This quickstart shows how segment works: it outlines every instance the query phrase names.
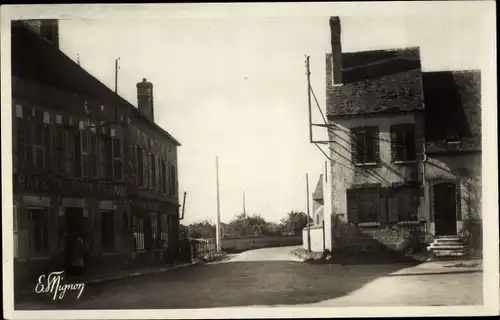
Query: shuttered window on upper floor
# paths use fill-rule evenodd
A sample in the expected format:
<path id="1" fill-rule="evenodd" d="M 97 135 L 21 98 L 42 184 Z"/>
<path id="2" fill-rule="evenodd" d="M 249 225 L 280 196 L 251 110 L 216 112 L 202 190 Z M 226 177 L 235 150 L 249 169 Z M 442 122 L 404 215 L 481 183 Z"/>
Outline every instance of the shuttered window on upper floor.
<path id="1" fill-rule="evenodd" d="M 378 163 L 380 158 L 379 133 L 379 128 L 376 126 L 365 126 L 363 127 L 356 127 L 351 129 L 352 137 L 352 157 L 353 163 L 358 164 L 374 164 Z"/>

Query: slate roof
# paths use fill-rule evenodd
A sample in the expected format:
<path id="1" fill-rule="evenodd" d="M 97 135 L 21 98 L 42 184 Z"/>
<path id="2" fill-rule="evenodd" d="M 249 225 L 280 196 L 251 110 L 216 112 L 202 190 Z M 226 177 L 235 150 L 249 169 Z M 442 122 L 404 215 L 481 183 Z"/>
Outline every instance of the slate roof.
<path id="1" fill-rule="evenodd" d="M 423 104 L 421 90 L 421 74 L 420 69 L 416 69 L 393 74 L 385 75 L 375 79 L 370 79 L 328 88 L 327 94 L 327 116 L 330 118 L 348 116 L 355 116 L 373 114 L 401 112 L 419 110 L 423 110 Z"/>
<path id="2" fill-rule="evenodd" d="M 376 78 L 387 75 L 394 74 L 421 68 L 420 55 L 420 51 L 418 47 L 408 47 L 393 49 L 342 53 L 342 82 L 345 84 Z"/>
<path id="3" fill-rule="evenodd" d="M 129 102 L 117 94 L 85 70 L 51 43 L 32 32 L 18 21 L 12 23 L 11 34 L 11 43 L 12 71 L 13 75 L 28 79 L 61 89 L 91 97 L 106 103 L 112 103 L 116 105 L 128 108 L 141 117 L 154 128 L 163 134 L 179 146 L 181 145 L 175 138 L 162 128 L 155 123 L 149 120 L 141 111 Z"/>
<path id="4" fill-rule="evenodd" d="M 427 151 L 429 153 L 436 153 L 449 152 L 451 148 L 456 151 L 481 151 L 481 75 L 479 70 L 462 70 L 456 71 L 424 72 L 422 76 L 425 106 L 425 112 Z M 460 139 L 460 143 L 456 145 L 451 146 L 446 143 L 446 137 L 448 132 L 456 132 Z"/>
<path id="5" fill-rule="evenodd" d="M 313 194 L 313 200 L 323 200 L 323 179 L 323 174 L 321 174 L 318 180 L 316 188 Z"/>

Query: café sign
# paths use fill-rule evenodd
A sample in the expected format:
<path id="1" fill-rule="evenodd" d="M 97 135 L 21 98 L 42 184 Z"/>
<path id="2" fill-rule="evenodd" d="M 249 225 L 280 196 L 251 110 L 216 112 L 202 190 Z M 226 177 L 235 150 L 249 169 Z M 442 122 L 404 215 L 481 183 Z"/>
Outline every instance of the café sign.
<path id="1" fill-rule="evenodd" d="M 89 181 L 60 177 L 50 177 L 38 175 L 21 173 L 15 173 L 13 177 L 13 183 L 14 191 L 20 192 L 27 191 L 43 193 L 51 193 L 65 195 L 75 195 L 92 197 L 113 198 L 119 198 L 127 196 L 127 190 L 126 186 L 99 181 Z"/>

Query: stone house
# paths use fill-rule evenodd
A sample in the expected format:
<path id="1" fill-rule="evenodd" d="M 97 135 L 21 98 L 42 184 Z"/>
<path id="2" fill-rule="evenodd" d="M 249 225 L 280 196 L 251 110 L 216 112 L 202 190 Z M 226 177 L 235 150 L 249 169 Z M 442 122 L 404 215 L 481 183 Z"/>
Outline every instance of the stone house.
<path id="1" fill-rule="evenodd" d="M 460 230 L 464 217 L 479 210 L 478 201 L 471 203 L 469 189 L 476 189 L 480 184 L 481 135 L 480 124 L 480 73 L 476 71 L 436 72 L 423 72 L 421 68 L 420 51 L 418 47 L 356 52 L 342 52 L 340 19 L 332 16 L 330 23 L 332 52 L 326 55 L 326 92 L 329 145 L 331 186 L 332 246 L 353 250 L 374 250 L 388 248 L 399 250 L 405 248 L 414 230 L 420 230 L 419 239 L 423 242 L 432 242 L 443 236 L 455 238 Z M 464 249 L 454 242 L 453 248 Z"/>
<path id="2" fill-rule="evenodd" d="M 177 150 L 180 143 L 154 122 L 152 84 L 142 80 L 138 85 L 138 108 L 119 96 L 65 55 L 58 47 L 58 24 L 56 20 L 14 21 L 11 29 L 12 71 L 13 188 L 14 196 L 14 280 L 33 281 L 39 274 L 63 268 L 75 238 L 81 237 L 85 244 L 85 265 L 87 271 L 130 265 L 161 263 L 173 258 L 178 249 L 179 209 L 178 195 Z"/>

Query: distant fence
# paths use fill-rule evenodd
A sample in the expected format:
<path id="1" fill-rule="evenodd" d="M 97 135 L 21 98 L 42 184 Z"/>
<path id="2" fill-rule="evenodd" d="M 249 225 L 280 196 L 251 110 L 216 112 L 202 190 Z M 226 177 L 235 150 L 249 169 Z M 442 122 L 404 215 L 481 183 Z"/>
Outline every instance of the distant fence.
<path id="1" fill-rule="evenodd" d="M 215 241 L 211 241 L 210 239 L 190 239 L 191 249 L 191 253 L 192 261 L 205 260 L 210 260 L 216 256 L 217 250 Z"/>

